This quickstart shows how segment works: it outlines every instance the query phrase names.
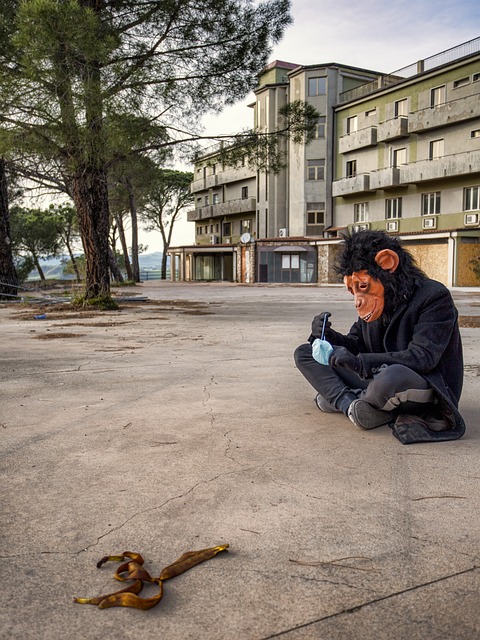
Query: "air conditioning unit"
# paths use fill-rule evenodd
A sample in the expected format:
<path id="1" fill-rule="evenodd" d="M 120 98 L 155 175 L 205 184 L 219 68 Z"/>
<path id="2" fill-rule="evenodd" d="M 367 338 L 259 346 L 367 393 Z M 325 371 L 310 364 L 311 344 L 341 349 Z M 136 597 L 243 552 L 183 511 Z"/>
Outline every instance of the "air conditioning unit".
<path id="1" fill-rule="evenodd" d="M 398 230 L 398 221 L 396 220 L 392 221 L 388 221 L 386 224 L 386 231 L 389 232 L 397 232 Z"/>
<path id="2" fill-rule="evenodd" d="M 357 223 L 352 226 L 353 233 L 354 232 L 355 233 L 364 230 L 368 230 L 370 226 L 370 224 L 368 223 Z"/>
<path id="3" fill-rule="evenodd" d="M 211 235 L 210 238 L 210 244 L 217 244 L 218 242 L 218 236 L 216 235 Z"/>
<path id="4" fill-rule="evenodd" d="M 437 225 L 437 221 L 436 218 L 424 218 L 422 221 L 422 228 L 425 229 L 436 229 Z"/>
<path id="5" fill-rule="evenodd" d="M 468 213 L 470 214 L 465 214 L 464 219 L 464 224 L 467 225 L 473 225 L 478 226 L 479 224 L 479 213 Z"/>
<path id="6" fill-rule="evenodd" d="M 279 237 L 287 237 L 287 229 L 285 228 L 280 228 L 279 231 Z"/>

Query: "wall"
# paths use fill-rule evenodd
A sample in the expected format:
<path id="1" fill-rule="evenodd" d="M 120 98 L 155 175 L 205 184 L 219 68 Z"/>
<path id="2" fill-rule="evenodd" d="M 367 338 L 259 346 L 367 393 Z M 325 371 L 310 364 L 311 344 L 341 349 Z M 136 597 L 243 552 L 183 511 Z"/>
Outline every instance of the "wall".
<path id="1" fill-rule="evenodd" d="M 414 258 L 418 266 L 426 273 L 428 277 L 448 285 L 448 244 L 446 239 L 440 243 L 421 243 L 413 245 L 408 243 L 408 241 L 404 241 L 404 245 Z"/>
<path id="2" fill-rule="evenodd" d="M 469 262 L 480 257 L 480 244 L 477 237 L 476 242 L 465 242 L 465 238 L 458 238 L 459 242 L 457 247 L 458 257 L 457 286 L 472 286 L 476 287 L 480 286 L 480 280 L 473 271 Z"/>

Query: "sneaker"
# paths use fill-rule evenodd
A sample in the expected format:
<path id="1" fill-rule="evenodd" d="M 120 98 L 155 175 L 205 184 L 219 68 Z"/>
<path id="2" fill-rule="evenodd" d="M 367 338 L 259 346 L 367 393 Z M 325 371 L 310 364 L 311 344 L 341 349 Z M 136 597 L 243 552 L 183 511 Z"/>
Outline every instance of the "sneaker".
<path id="1" fill-rule="evenodd" d="M 316 398 L 315 399 L 316 406 L 323 412 L 330 413 L 336 413 L 336 412 L 340 413 L 340 410 L 336 409 L 336 407 L 327 401 L 321 394 L 317 394 Z"/>
<path id="2" fill-rule="evenodd" d="M 347 412 L 347 416 L 353 424 L 363 429 L 372 429 L 392 422 L 396 418 L 393 412 L 379 410 L 375 408 L 367 402 L 360 399 L 355 399 L 350 405 Z"/>

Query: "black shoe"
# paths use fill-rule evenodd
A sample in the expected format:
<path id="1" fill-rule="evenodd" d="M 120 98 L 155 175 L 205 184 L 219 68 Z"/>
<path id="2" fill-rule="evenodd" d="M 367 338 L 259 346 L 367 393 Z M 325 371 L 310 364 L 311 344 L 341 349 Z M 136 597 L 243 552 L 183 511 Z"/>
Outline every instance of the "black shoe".
<path id="1" fill-rule="evenodd" d="M 371 429 L 390 423 L 395 419 L 395 415 L 391 412 L 376 409 L 366 401 L 359 399 L 355 399 L 350 405 L 347 412 L 347 417 L 357 426 L 363 429 Z"/>
<path id="2" fill-rule="evenodd" d="M 321 394 L 317 394 L 316 398 L 315 399 L 316 406 L 323 412 L 328 413 L 337 413 L 335 412 L 342 413 L 337 408 L 326 400 Z"/>

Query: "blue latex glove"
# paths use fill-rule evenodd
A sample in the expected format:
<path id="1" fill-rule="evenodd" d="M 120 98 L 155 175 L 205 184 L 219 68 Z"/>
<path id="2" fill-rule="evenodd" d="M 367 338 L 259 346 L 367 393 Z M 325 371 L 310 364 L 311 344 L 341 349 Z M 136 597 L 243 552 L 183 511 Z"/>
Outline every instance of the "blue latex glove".
<path id="1" fill-rule="evenodd" d="M 315 360 L 319 363 L 323 365 L 329 365 L 329 359 L 333 351 L 332 345 L 328 341 L 317 338 L 312 342 L 312 355 Z"/>

